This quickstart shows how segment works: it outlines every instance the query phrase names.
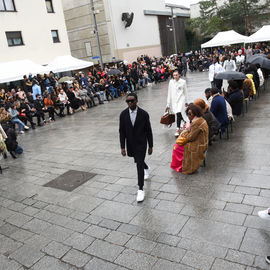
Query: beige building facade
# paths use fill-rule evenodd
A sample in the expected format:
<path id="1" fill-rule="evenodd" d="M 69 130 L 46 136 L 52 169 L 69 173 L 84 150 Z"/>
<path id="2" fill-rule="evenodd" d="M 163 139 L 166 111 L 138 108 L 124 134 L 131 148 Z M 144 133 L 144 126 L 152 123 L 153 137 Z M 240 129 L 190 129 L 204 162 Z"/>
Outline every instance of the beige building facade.
<path id="1" fill-rule="evenodd" d="M 94 0 L 94 4 L 103 60 L 105 63 L 117 60 L 126 60 L 130 62 L 134 61 L 139 55 L 146 54 L 150 56 L 162 56 L 160 32 L 160 28 L 158 16 L 170 16 L 170 10 L 165 7 L 165 0 L 139 0 L 135 1 L 131 0 Z M 96 37 L 94 30 L 94 25 L 93 16 L 91 8 L 91 0 L 62 0 L 68 35 L 72 55 L 78 58 L 91 61 L 95 63 L 99 63 L 98 55 L 99 57 L 98 47 Z M 122 13 L 134 14 L 132 24 L 126 28 L 122 18 Z M 182 11 L 181 15 L 178 10 L 177 16 L 189 17 L 189 11 Z"/>
<path id="2" fill-rule="evenodd" d="M 70 54 L 70 50 L 65 23 L 62 4 L 61 0 L 0 0 L 0 62 L 4 62 L 28 59 L 38 64 L 45 65 L 52 61 L 55 57 Z"/>

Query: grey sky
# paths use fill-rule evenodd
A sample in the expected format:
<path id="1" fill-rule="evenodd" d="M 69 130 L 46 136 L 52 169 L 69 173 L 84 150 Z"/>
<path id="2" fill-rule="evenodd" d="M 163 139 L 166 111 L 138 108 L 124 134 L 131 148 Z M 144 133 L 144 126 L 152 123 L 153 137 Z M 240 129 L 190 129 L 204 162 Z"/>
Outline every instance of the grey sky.
<path id="1" fill-rule="evenodd" d="M 200 1 L 198 0 L 165 0 L 165 2 L 174 4 L 183 5 L 189 7 L 190 7 L 190 4 L 198 3 Z"/>

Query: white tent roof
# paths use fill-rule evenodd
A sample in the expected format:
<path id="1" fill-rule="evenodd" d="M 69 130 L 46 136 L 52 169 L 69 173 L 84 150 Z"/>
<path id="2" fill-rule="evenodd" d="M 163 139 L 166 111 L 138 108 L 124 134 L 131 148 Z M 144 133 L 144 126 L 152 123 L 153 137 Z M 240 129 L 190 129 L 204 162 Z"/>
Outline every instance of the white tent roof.
<path id="1" fill-rule="evenodd" d="M 29 60 L 21 60 L 17 61 L 5 62 L 0 63 L 0 83 L 10 82 L 13 81 L 22 80 L 24 75 L 29 75 L 30 73 L 34 75 L 38 74 L 39 73 L 43 74 L 42 73 L 46 72 L 46 68 L 41 65 L 39 65 Z"/>
<path id="2" fill-rule="evenodd" d="M 58 72 L 62 72 L 74 70 L 82 69 L 93 65 L 93 62 L 86 61 L 75 58 L 70 55 L 64 55 L 66 56 L 61 56 L 57 57 L 50 63 L 46 66 L 47 72 L 52 71 L 56 73 Z"/>
<path id="3" fill-rule="evenodd" d="M 246 43 L 261 42 L 266 41 L 270 41 L 270 25 L 266 25 L 264 26 L 255 33 L 247 38 Z"/>
<path id="4" fill-rule="evenodd" d="M 215 47 L 220 46 L 234 44 L 243 43 L 246 41 L 247 37 L 238 33 L 233 30 L 229 30 L 231 31 L 225 31 L 217 33 L 211 40 L 203 44 L 201 44 L 201 48 Z"/>

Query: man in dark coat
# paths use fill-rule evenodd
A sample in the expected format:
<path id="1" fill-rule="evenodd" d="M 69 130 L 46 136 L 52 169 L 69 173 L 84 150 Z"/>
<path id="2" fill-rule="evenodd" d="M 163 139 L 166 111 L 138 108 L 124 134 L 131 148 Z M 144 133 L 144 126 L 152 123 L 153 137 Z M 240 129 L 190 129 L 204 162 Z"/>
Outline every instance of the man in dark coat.
<path id="1" fill-rule="evenodd" d="M 233 115 L 240 116 L 242 112 L 243 105 L 243 101 L 244 97 L 242 92 L 238 87 L 238 85 L 236 81 L 229 81 L 229 86 L 227 95 L 225 96 L 227 100 L 231 106 Z"/>
<path id="2" fill-rule="evenodd" d="M 137 195 L 137 202 L 142 202 L 144 199 L 144 193 L 143 188 L 144 184 L 144 180 L 149 178 L 149 168 L 144 160 L 146 155 L 147 145 L 148 142 L 148 154 L 151 155 L 153 146 L 153 138 L 149 115 L 148 113 L 137 106 L 138 99 L 136 93 L 131 93 L 126 96 L 126 101 L 129 107 L 120 113 L 120 125 L 119 129 L 120 137 L 121 154 L 126 157 L 126 149 L 129 157 L 133 157 L 135 162 L 137 165 L 138 179 L 138 183 L 139 189 Z"/>

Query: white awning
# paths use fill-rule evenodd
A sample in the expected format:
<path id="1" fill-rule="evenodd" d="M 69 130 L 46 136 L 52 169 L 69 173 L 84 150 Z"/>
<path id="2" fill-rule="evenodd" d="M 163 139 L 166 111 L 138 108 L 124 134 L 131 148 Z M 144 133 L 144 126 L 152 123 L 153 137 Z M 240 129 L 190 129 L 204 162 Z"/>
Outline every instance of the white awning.
<path id="1" fill-rule="evenodd" d="M 46 72 L 46 70 L 44 66 L 35 63 L 29 60 L 17 60 L 19 61 L 4 62 L 0 63 L 0 83 L 12 82 L 13 81 L 22 80 L 24 75 L 29 75 L 30 73 L 34 75 L 38 74 L 42 74 Z"/>
<path id="2" fill-rule="evenodd" d="M 66 56 L 61 56 L 57 57 L 50 63 L 46 66 L 46 68 L 47 72 L 48 72 L 52 71 L 56 73 L 59 72 L 63 72 L 68 71 L 77 70 L 89 67 L 89 66 L 93 66 L 93 62 L 81 60 L 73 57 L 70 55 L 64 55 Z"/>
<path id="3" fill-rule="evenodd" d="M 225 31 L 217 33 L 211 40 L 203 44 L 201 44 L 201 48 L 215 47 L 227 45 L 242 43 L 245 43 L 247 37 L 238 33 L 233 30 L 229 30 L 231 31 Z"/>
<path id="4" fill-rule="evenodd" d="M 270 25 L 266 25 L 264 26 L 252 35 L 247 38 L 246 43 L 261 42 L 266 41 L 270 41 Z"/>

